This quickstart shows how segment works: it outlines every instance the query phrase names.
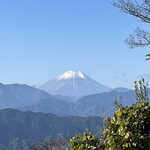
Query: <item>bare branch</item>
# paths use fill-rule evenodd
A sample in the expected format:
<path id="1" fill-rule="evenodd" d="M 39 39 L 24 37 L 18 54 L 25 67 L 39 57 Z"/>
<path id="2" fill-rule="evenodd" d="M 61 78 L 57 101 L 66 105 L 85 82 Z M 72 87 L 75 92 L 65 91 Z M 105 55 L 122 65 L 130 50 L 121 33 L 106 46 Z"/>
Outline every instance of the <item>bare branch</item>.
<path id="1" fill-rule="evenodd" d="M 34 145 L 29 146 L 28 150 L 62 150 L 66 149 L 67 144 L 68 146 L 68 142 L 69 141 L 60 139 L 58 140 L 52 141 L 50 140 L 41 142 L 37 144 L 32 144 Z"/>
<path id="2" fill-rule="evenodd" d="M 125 42 L 131 47 L 129 48 L 142 47 L 149 46 L 150 44 L 150 33 L 146 31 L 142 30 L 138 28 L 134 31 L 134 33 L 129 36 L 130 37 L 125 40 Z"/>
<path id="3" fill-rule="evenodd" d="M 118 8 L 122 11 L 138 18 L 142 21 L 146 23 L 150 23 L 150 1 L 148 0 L 144 0 L 142 1 L 144 2 L 139 4 L 136 0 L 133 2 L 130 0 L 116 0 L 116 1 L 114 0 L 112 4 L 116 7 Z"/>

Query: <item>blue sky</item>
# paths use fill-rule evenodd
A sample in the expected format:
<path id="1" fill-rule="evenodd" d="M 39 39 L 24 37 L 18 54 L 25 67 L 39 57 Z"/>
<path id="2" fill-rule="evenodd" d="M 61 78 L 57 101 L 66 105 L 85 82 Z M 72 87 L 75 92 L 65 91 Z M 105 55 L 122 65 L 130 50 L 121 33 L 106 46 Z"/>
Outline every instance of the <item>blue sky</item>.
<path id="1" fill-rule="evenodd" d="M 90 77 L 103 84 L 113 88 L 120 86 L 132 88 L 134 80 L 138 80 L 142 76 L 146 77 L 147 81 L 150 79 L 150 72 L 149 70 L 150 62 L 145 60 L 145 54 L 149 52 L 149 48 L 140 48 L 131 50 L 124 42 L 124 39 L 137 27 L 149 28 L 136 18 L 135 18 L 121 12 L 110 4 L 109 0 L 32 0 L 7 0 L 3 1 L 0 1 L 0 75 L 0 82 L 5 84 L 12 83 L 23 83 L 31 85 L 42 83 L 68 70 L 79 70 L 90 76 Z"/>

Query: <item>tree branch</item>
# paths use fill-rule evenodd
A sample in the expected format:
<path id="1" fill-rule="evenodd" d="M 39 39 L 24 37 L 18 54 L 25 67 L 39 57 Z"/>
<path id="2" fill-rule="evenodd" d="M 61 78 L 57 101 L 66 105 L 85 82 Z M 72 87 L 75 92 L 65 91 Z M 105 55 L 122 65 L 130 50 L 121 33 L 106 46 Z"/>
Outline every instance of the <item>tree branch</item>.
<path id="1" fill-rule="evenodd" d="M 115 0 L 117 1 L 113 1 L 112 4 L 114 6 L 118 8 L 122 11 L 138 18 L 142 21 L 148 23 L 150 23 L 150 1 L 148 0 L 143 0 L 143 4 L 140 4 L 135 0 L 135 2 L 133 2 L 130 0 Z"/>
<path id="2" fill-rule="evenodd" d="M 129 36 L 130 37 L 125 40 L 125 41 L 130 47 L 131 48 L 138 47 L 142 47 L 149 46 L 150 44 L 150 33 L 146 31 L 142 30 L 138 28 L 134 31 L 134 33 Z"/>

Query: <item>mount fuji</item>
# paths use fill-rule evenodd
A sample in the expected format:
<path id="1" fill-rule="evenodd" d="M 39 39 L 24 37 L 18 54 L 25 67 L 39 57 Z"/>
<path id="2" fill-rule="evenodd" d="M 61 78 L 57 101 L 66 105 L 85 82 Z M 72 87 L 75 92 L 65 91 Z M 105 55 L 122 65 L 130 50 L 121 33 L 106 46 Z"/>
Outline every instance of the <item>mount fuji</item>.
<path id="1" fill-rule="evenodd" d="M 87 95 L 93 94 L 96 93 L 100 93 L 107 92 L 111 90 L 112 89 L 99 83 L 89 77 L 85 74 L 80 71 L 68 71 L 64 73 L 55 78 L 48 81 L 41 85 L 37 86 L 38 89 L 44 90 L 48 92 L 49 94 L 54 95 L 58 95 L 74 97 L 81 97 Z"/>

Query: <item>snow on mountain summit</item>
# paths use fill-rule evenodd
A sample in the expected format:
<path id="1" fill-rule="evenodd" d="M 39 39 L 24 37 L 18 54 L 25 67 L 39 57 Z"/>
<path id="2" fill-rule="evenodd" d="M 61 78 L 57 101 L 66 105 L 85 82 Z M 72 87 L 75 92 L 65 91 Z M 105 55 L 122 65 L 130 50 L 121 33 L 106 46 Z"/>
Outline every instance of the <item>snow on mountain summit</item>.
<path id="1" fill-rule="evenodd" d="M 64 73 L 53 79 L 52 79 L 37 87 L 38 88 L 46 91 L 52 95 L 59 95 L 75 97 L 81 97 L 87 95 L 93 94 L 96 93 L 100 93 L 107 92 L 111 90 L 110 88 L 99 83 L 89 77 L 80 71 L 68 71 Z"/>
<path id="2" fill-rule="evenodd" d="M 56 78 L 59 80 L 66 79 L 76 78 L 74 77 L 83 78 L 81 79 L 85 78 L 85 76 L 81 71 L 68 71 L 66 72 Z"/>

